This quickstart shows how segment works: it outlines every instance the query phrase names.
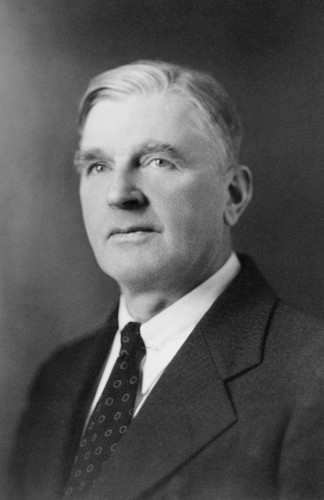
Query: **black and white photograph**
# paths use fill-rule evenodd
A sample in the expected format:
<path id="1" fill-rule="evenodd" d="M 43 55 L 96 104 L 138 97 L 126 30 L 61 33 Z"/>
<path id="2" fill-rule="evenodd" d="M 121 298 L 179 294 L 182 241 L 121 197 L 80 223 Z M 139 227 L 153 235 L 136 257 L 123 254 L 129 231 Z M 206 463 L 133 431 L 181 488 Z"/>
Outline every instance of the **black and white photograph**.
<path id="1" fill-rule="evenodd" d="M 0 0 L 0 391 L 0 500 L 322 500 L 324 494 L 324 2 L 315 0 Z"/>

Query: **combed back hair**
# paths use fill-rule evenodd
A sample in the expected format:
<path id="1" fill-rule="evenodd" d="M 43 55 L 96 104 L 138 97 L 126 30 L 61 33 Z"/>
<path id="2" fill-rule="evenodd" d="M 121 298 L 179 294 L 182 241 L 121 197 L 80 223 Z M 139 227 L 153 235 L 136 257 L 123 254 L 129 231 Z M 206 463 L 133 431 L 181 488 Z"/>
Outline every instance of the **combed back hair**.
<path id="1" fill-rule="evenodd" d="M 81 135 L 85 121 L 90 110 L 99 100 L 106 99 L 116 100 L 126 98 L 133 95 L 150 95 L 160 93 L 172 93 L 185 97 L 198 111 L 198 115 L 204 128 L 204 132 L 211 140 L 216 152 L 221 155 L 221 161 L 226 168 L 238 165 L 242 134 L 242 129 L 240 120 L 234 105 L 225 90 L 215 78 L 207 73 L 160 61 L 140 60 L 102 73 L 92 79 L 81 102 L 79 120 Z"/>

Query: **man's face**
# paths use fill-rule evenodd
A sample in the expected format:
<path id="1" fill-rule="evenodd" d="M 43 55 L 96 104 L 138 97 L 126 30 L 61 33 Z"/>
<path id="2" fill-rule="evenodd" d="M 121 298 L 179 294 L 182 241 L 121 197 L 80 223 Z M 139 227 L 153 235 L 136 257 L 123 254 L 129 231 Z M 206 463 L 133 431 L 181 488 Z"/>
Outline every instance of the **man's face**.
<path id="1" fill-rule="evenodd" d="M 228 197 L 228 189 L 218 159 L 199 129 L 195 108 L 184 98 L 170 93 L 145 96 L 131 96 L 121 100 L 101 99 L 89 112 L 82 135 L 78 162 L 81 175 L 80 186 L 81 203 L 87 234 L 98 262 L 103 271 L 115 279 L 124 291 L 131 290 L 141 292 L 167 291 L 180 296 L 196 286 L 218 269 L 224 262 L 230 251 L 229 230 L 224 221 L 224 212 Z"/>

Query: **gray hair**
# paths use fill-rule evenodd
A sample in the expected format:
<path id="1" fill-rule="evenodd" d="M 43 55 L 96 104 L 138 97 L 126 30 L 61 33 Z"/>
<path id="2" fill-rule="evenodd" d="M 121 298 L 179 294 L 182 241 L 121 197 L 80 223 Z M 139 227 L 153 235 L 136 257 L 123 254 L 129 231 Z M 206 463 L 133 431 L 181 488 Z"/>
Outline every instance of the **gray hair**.
<path id="1" fill-rule="evenodd" d="M 238 165 L 240 148 L 242 139 L 242 131 L 241 122 L 234 105 L 227 93 L 217 80 L 212 76 L 205 72 L 194 70 L 178 65 L 160 61 L 140 60 L 102 73 L 92 79 L 81 102 L 79 120 L 80 129 L 81 133 L 89 111 L 101 98 L 121 99 L 134 94 L 147 95 L 156 93 L 171 92 L 183 96 L 194 105 L 217 151 L 222 157 L 222 162 L 227 168 Z"/>

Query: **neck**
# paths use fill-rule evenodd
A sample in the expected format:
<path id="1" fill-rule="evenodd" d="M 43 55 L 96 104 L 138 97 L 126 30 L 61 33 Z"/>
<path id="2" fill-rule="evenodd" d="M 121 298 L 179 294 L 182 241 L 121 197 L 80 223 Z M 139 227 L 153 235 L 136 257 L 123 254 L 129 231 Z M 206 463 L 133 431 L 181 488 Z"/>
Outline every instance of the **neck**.
<path id="1" fill-rule="evenodd" d="M 125 300 L 127 309 L 133 318 L 140 323 L 144 323 L 179 299 L 184 295 L 179 293 L 179 296 L 172 295 L 172 298 L 168 293 L 168 296 L 160 292 L 138 293 L 137 294 L 129 293 L 124 290 L 123 293 Z"/>
<path id="2" fill-rule="evenodd" d="M 184 280 L 181 287 L 179 282 L 174 283 L 174 288 L 169 280 L 166 286 L 153 289 L 148 282 L 146 286 L 138 287 L 138 283 L 136 287 L 130 287 L 120 286 L 123 295 L 125 299 L 126 306 L 128 311 L 135 320 L 141 323 L 144 323 L 171 305 L 208 279 L 218 269 L 223 265 L 229 256 L 229 254 L 221 264 L 222 265 L 199 277 L 193 273 Z"/>

